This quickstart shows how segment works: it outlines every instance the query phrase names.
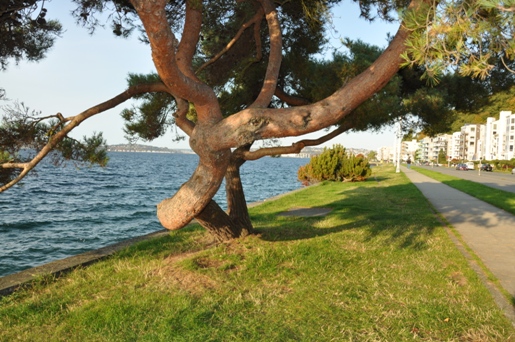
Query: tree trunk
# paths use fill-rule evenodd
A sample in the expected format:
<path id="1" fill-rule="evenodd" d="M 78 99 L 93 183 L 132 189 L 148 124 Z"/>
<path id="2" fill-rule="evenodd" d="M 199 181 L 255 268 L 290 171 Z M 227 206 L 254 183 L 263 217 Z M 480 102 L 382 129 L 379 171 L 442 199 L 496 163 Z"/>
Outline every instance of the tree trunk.
<path id="1" fill-rule="evenodd" d="M 241 228 L 241 236 L 252 235 L 254 231 L 249 215 L 246 201 L 241 181 L 240 168 L 245 162 L 243 158 L 243 152 L 249 150 L 251 145 L 250 144 L 239 148 L 234 151 L 231 156 L 230 162 L 225 175 L 226 187 L 226 192 L 228 207 L 228 216 Z"/>
<path id="2" fill-rule="evenodd" d="M 239 225 L 235 223 L 223 209 L 212 199 L 206 206 L 195 218 L 199 223 L 203 227 L 211 233 L 211 234 L 217 241 L 222 242 L 240 237 L 242 231 Z"/>
<path id="3" fill-rule="evenodd" d="M 195 218 L 201 226 L 208 230 L 215 239 L 220 242 L 229 240 L 253 234 L 254 230 L 249 215 L 240 176 L 240 168 L 245 161 L 242 156 L 241 152 L 249 150 L 250 144 L 234 151 L 231 156 L 230 162 L 225 175 L 226 185 L 226 192 L 228 207 L 227 214 L 215 201 L 211 200 L 208 204 Z"/>
<path id="4" fill-rule="evenodd" d="M 212 152 L 200 149 L 195 150 L 200 157 L 198 166 L 190 179 L 185 183 L 181 187 L 173 197 L 164 200 L 157 205 L 157 216 L 163 226 L 170 230 L 174 230 L 181 229 L 199 215 L 205 207 L 212 199 L 218 190 L 224 178 L 226 169 L 230 159 L 231 151 Z"/>

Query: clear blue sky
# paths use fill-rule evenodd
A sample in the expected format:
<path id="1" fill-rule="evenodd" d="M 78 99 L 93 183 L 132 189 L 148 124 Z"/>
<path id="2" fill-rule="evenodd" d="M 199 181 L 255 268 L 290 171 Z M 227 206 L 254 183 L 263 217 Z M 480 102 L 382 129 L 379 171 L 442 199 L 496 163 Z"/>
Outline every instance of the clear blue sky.
<path id="1" fill-rule="evenodd" d="M 21 63 L 17 66 L 12 62 L 6 72 L 0 72 L 0 87 L 5 89 L 9 100 L 22 102 L 31 109 L 42 111 L 43 116 L 60 112 L 65 116 L 75 115 L 122 92 L 126 87 L 126 77 L 128 73 L 148 73 L 154 70 L 149 47 L 137 41 L 136 36 L 129 39 L 115 38 L 109 28 L 105 29 L 99 28 L 92 37 L 86 29 L 76 26 L 69 12 L 74 8 L 70 1 L 54 1 L 47 4 L 49 18 L 58 18 L 66 30 L 44 60 L 38 63 Z M 331 35 L 331 45 L 336 48 L 341 48 L 340 37 L 358 38 L 368 43 L 374 44 L 382 47 L 386 46 L 386 36 L 388 32 L 394 34 L 398 26 L 384 23 L 371 23 L 359 18 L 359 7 L 354 3 L 346 1 L 336 10 Z M 96 131 L 102 131 L 109 144 L 125 143 L 122 120 L 119 115 L 121 110 L 131 105 L 129 101 L 113 109 L 88 120 L 75 129 L 71 135 L 78 138 Z M 394 128 L 389 128 L 380 133 L 345 133 L 325 144 L 327 147 L 339 142 L 346 147 L 374 149 L 394 144 Z M 187 141 L 171 142 L 171 134 L 152 142 L 152 145 L 173 148 L 189 148 Z M 309 138 L 316 138 L 325 132 L 308 135 Z M 299 139 L 298 137 L 284 140 L 288 144 Z M 2 101 L 1 106 L 10 103 Z"/>

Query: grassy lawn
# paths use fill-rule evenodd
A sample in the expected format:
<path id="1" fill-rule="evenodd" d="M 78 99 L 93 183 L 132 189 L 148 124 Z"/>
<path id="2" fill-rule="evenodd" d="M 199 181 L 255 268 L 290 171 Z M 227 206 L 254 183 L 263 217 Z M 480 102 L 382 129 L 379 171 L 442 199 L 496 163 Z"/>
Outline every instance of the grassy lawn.
<path id="1" fill-rule="evenodd" d="M 432 213 L 426 200 L 402 173 L 395 173 L 393 167 L 376 167 L 373 178 L 363 183 L 323 183 L 263 204 L 251 210 L 253 222 L 261 234 L 215 246 L 201 228 L 194 226 L 157 239 L 142 242 L 110 258 L 57 279 L 42 279 L 31 288 L 19 291 L 0 300 L 0 341 L 351 341 L 509 341 L 515 339 L 515 329 L 495 304 L 489 293 L 469 266 Z M 276 215 L 290 208 L 316 206 L 333 209 L 328 216 L 314 218 L 286 217 Z"/>
<path id="2" fill-rule="evenodd" d="M 449 175 L 419 167 L 412 167 L 412 169 L 418 172 L 456 189 L 461 191 L 508 212 L 515 215 L 515 193 L 500 190 L 475 182 L 466 180 Z"/>

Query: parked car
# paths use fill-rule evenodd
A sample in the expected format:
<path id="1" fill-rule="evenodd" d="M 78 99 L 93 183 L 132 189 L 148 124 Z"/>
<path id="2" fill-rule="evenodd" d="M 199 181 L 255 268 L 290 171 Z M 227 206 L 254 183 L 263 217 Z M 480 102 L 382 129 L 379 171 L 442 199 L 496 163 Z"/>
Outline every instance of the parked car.
<path id="1" fill-rule="evenodd" d="M 481 164 L 480 170 L 482 171 L 486 171 L 491 172 L 493 171 L 493 167 L 488 163 L 484 164 Z"/>
<path id="2" fill-rule="evenodd" d="M 469 170 L 474 170 L 475 168 L 475 166 L 473 162 L 467 162 L 466 165 Z"/>
<path id="3" fill-rule="evenodd" d="M 512 169 L 512 174 L 515 174 L 515 168 Z"/>
<path id="4" fill-rule="evenodd" d="M 469 170 L 467 165 L 463 163 L 460 163 L 456 165 L 456 170 L 462 170 L 466 171 Z"/>

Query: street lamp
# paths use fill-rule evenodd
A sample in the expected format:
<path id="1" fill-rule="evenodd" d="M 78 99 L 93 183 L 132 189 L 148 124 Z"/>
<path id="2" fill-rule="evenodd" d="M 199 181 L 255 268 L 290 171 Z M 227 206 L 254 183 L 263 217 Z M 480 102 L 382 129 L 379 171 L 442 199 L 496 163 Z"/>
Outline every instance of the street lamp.
<path id="1" fill-rule="evenodd" d="M 396 149 L 398 151 L 397 156 L 397 162 L 396 169 L 396 173 L 400 173 L 400 162 L 401 154 L 402 134 L 402 128 L 401 119 L 399 116 L 398 122 L 397 139 L 398 139 Z"/>

